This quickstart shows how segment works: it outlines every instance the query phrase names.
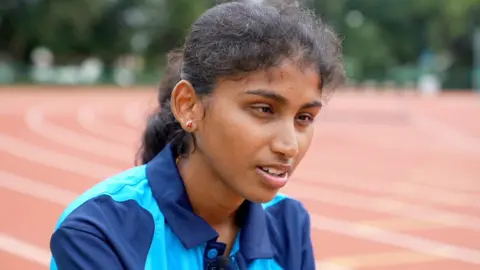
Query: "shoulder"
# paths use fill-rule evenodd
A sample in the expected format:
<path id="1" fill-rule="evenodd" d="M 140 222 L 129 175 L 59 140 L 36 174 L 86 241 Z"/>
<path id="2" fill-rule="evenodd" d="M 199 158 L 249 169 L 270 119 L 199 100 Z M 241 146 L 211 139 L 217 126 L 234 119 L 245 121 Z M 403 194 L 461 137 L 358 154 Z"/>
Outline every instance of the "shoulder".
<path id="1" fill-rule="evenodd" d="M 273 247 L 275 260 L 286 269 L 312 269 L 313 253 L 310 234 L 310 216 L 307 210 L 301 202 L 284 194 L 279 194 L 270 202 L 263 204 L 266 214 L 266 218 L 268 234 Z"/>
<path id="2" fill-rule="evenodd" d="M 80 244 L 88 237 L 94 237 L 99 239 L 106 245 L 111 246 L 117 254 L 130 254 L 125 249 L 133 249 L 137 255 L 144 258 L 147 254 L 154 234 L 155 220 L 161 214 L 152 195 L 145 172 L 145 166 L 138 166 L 119 173 L 97 184 L 76 198 L 64 211 L 59 219 L 51 239 L 50 245 L 52 252 L 74 242 L 76 246 Z"/>
<path id="3" fill-rule="evenodd" d="M 282 225 L 283 226 L 295 228 L 304 223 L 309 221 L 310 217 L 308 212 L 303 203 L 285 194 L 279 193 L 272 201 L 262 204 L 267 214 L 267 219 L 273 219 L 273 221 L 277 223 L 278 226 Z"/>
<path id="4" fill-rule="evenodd" d="M 301 202 L 284 194 L 279 194 L 271 201 L 263 204 L 266 214 L 267 224 L 271 239 L 282 245 L 286 244 L 290 242 L 289 238 L 298 238 L 298 240 L 305 236 L 306 230 L 310 230 L 310 216 L 307 210 Z"/>
<path id="5" fill-rule="evenodd" d="M 138 166 L 119 173 L 100 182 L 79 196 L 72 202 L 67 207 L 61 215 L 56 227 L 67 226 L 78 218 L 82 213 L 87 214 L 90 218 L 95 218 L 95 214 L 105 213 L 106 214 L 121 214 L 121 212 L 128 212 L 132 214 L 138 212 L 144 212 L 147 214 L 152 206 L 151 202 L 152 196 L 145 170 L 145 166 Z M 116 219 L 124 217 L 121 215 L 111 217 Z"/>

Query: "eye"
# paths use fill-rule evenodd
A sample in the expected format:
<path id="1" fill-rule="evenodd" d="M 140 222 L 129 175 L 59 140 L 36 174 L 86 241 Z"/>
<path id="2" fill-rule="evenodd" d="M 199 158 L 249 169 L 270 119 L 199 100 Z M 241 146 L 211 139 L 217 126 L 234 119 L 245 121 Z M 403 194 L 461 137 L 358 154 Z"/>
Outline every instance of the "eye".
<path id="1" fill-rule="evenodd" d="M 314 116 L 308 113 L 304 113 L 302 114 L 297 115 L 296 119 L 301 123 L 299 124 L 306 125 L 311 124 L 314 120 Z"/>
<path id="2" fill-rule="evenodd" d="M 272 107 L 266 104 L 257 104 L 250 107 L 256 112 L 262 114 L 273 114 L 273 110 Z"/>

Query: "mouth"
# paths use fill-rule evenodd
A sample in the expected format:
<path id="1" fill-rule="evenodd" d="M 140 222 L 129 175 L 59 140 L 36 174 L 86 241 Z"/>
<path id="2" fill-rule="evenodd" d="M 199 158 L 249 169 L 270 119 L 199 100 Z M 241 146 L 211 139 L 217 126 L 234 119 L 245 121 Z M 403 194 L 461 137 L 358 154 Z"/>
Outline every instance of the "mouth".
<path id="1" fill-rule="evenodd" d="M 286 170 L 278 169 L 270 167 L 262 167 L 260 166 L 256 168 L 258 168 L 264 172 L 269 174 L 275 177 L 283 177 L 288 176 L 288 171 Z"/>
<path id="2" fill-rule="evenodd" d="M 288 166 L 257 166 L 256 170 L 259 175 L 263 176 L 262 178 L 267 185 L 275 189 L 278 189 L 284 187 L 288 181 L 289 176 L 290 172 L 290 167 Z"/>

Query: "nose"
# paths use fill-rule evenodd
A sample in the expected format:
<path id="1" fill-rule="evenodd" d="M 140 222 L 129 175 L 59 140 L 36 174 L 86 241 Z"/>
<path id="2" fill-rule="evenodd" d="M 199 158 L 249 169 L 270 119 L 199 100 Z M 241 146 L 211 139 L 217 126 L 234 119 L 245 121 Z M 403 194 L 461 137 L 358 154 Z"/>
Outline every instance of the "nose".
<path id="1" fill-rule="evenodd" d="M 277 131 L 271 144 L 271 150 L 287 159 L 294 158 L 299 152 L 299 144 L 296 130 L 294 125 L 288 124 L 289 125 L 284 125 Z"/>

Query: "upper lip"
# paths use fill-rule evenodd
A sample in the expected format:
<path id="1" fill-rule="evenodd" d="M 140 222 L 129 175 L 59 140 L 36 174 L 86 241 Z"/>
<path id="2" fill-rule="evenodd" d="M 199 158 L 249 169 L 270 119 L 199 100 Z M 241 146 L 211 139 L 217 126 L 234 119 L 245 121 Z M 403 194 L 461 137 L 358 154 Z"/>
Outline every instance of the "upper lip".
<path id="1" fill-rule="evenodd" d="M 272 163 L 268 164 L 263 164 L 258 166 L 258 167 L 267 168 L 273 168 L 282 171 L 287 172 L 290 176 L 292 169 L 292 165 L 279 163 Z"/>

